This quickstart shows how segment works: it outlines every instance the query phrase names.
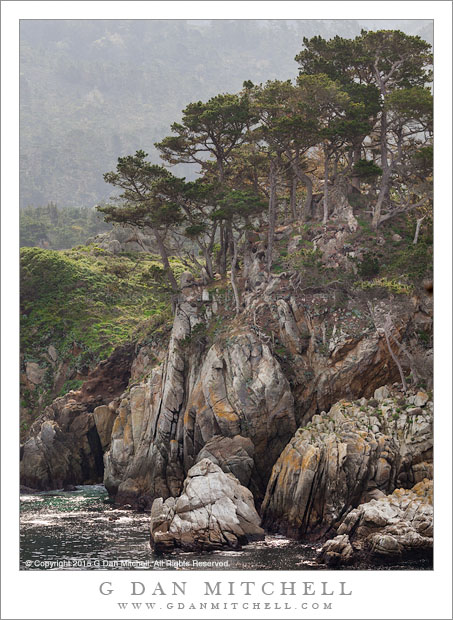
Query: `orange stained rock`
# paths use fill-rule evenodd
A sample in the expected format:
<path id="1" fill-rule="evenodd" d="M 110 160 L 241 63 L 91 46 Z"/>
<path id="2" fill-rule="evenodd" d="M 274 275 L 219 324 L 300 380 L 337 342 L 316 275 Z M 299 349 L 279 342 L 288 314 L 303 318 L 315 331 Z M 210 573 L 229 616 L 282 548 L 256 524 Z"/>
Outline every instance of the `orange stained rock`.
<path id="1" fill-rule="evenodd" d="M 320 459 L 320 453 L 317 447 L 311 445 L 307 451 L 302 458 L 301 467 L 303 470 L 308 469 L 316 469 L 312 466 L 318 464 Z"/>
<path id="2" fill-rule="evenodd" d="M 124 427 L 123 436 L 123 440 L 125 444 L 133 443 L 132 428 L 132 427 L 128 419 Z"/>
<path id="3" fill-rule="evenodd" d="M 184 426 L 188 426 L 190 421 L 190 411 L 194 410 L 198 411 L 204 407 L 205 403 L 201 385 L 199 382 L 195 387 L 193 391 L 192 396 L 188 405 L 184 413 Z"/>
<path id="4" fill-rule="evenodd" d="M 225 419 L 230 422 L 234 423 L 239 421 L 239 417 L 231 407 L 226 399 L 216 400 L 218 398 L 217 395 L 213 389 L 210 389 L 210 399 L 212 404 L 212 408 L 216 417 Z"/>
<path id="5" fill-rule="evenodd" d="M 115 419 L 112 430 L 112 436 L 113 436 L 125 426 L 127 418 L 127 411 L 123 408 L 125 407 L 120 407 L 118 411 L 118 414 Z"/>

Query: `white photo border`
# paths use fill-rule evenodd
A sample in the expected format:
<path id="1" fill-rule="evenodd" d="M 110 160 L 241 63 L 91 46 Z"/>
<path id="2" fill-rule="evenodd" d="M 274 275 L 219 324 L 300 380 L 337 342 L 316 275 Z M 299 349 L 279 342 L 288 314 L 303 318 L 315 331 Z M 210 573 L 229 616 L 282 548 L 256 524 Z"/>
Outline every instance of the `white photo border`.
<path id="1" fill-rule="evenodd" d="M 452 414 L 451 391 L 451 204 L 451 143 L 452 3 L 442 1 L 420 2 L 276 2 L 272 1 L 200 2 L 18 2 L 9 0 L 2 2 L 2 255 L 2 593 L 2 618 L 218 618 L 244 617 L 263 618 L 451 618 L 451 426 Z M 18 97 L 19 55 L 19 19 L 364 19 L 408 19 L 434 19 L 435 84 L 435 315 L 435 562 L 433 571 L 183 571 L 92 571 L 19 571 L 18 508 L 17 496 L 19 483 L 18 462 L 19 427 L 18 420 L 19 386 L 19 262 L 18 258 L 19 238 L 19 101 Z M 289 597 L 277 597 L 282 609 L 263 610 L 239 608 L 236 612 L 224 608 L 203 616 L 199 610 L 178 610 L 175 596 L 155 597 L 157 604 L 154 611 L 135 610 L 119 611 L 117 600 L 130 600 L 130 582 L 161 583 L 164 588 L 173 580 L 187 582 L 186 606 L 192 601 L 204 601 L 204 582 L 275 581 L 314 582 L 316 587 L 324 580 L 337 589 L 340 581 L 346 582 L 353 595 L 332 597 L 332 609 L 322 610 L 321 599 L 299 596 L 289 611 L 282 608 Z M 99 586 L 104 581 L 112 582 L 116 593 L 106 596 L 100 595 Z M 320 608 L 301 610 L 302 601 L 318 601 Z M 235 596 L 234 601 L 240 604 L 249 602 L 250 596 Z M 175 605 L 172 609 L 165 608 L 168 603 Z"/>

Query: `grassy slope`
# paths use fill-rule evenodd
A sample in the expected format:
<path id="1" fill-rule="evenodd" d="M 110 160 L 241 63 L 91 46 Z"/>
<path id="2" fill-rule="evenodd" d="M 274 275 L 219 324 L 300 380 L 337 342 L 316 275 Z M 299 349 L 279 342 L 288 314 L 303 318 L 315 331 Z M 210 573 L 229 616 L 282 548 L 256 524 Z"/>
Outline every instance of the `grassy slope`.
<path id="1" fill-rule="evenodd" d="M 79 373 L 83 375 L 100 360 L 106 358 L 116 346 L 129 340 L 142 338 L 171 321 L 170 292 L 165 286 L 163 273 L 157 257 L 143 254 L 125 254 L 114 256 L 99 248 L 80 246 L 70 250 L 58 251 L 29 248 L 21 248 L 21 347 L 23 371 L 27 362 L 36 362 L 46 370 L 43 382 L 37 389 L 31 390 L 23 386 L 22 404 L 32 416 L 56 395 L 52 390 L 56 370 L 48 355 L 48 347 L 53 344 L 58 354 L 58 362 L 68 360 L 67 380 L 60 392 L 65 393 L 81 384 L 73 379 Z M 188 269 L 177 260 L 172 260 L 176 276 Z"/>

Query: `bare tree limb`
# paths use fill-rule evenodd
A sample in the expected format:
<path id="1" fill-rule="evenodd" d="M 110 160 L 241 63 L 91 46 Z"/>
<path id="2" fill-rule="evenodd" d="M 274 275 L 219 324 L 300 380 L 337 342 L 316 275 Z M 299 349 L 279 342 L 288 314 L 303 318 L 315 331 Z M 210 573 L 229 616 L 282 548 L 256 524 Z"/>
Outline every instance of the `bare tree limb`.
<path id="1" fill-rule="evenodd" d="M 390 342 L 390 338 L 391 336 L 395 343 L 396 341 L 391 333 L 392 324 L 390 315 L 387 315 L 384 325 L 382 327 L 378 327 L 375 319 L 373 307 L 371 303 L 372 302 L 368 302 L 368 306 L 373 323 L 378 334 L 379 335 L 383 334 L 385 338 L 387 347 L 390 354 L 394 362 L 398 369 L 400 375 L 402 386 L 403 392 L 407 392 L 407 385 L 403 370 L 400 362 L 398 358 L 392 349 Z"/>
<path id="2" fill-rule="evenodd" d="M 418 241 L 419 234 L 421 226 L 421 225 L 426 216 L 424 216 L 420 218 L 417 218 L 415 236 L 414 234 L 413 244 L 416 245 Z"/>

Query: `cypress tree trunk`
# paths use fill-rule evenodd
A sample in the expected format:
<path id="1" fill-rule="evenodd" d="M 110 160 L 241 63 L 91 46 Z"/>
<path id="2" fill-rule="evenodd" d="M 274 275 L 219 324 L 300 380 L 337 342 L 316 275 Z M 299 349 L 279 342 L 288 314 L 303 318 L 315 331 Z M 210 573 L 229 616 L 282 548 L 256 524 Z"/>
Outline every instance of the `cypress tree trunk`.
<path id="1" fill-rule="evenodd" d="M 381 130 L 380 139 L 381 161 L 381 167 L 384 173 L 388 168 L 388 160 L 387 137 L 387 114 L 385 110 L 382 110 L 381 115 Z"/>
<path id="2" fill-rule="evenodd" d="M 325 148 L 324 153 L 324 188 L 323 195 L 324 193 L 323 200 L 323 219 L 322 223 L 326 225 L 328 218 L 328 178 L 329 158 L 327 150 Z"/>
<path id="3" fill-rule="evenodd" d="M 299 166 L 297 161 L 295 159 L 291 159 L 291 167 L 296 177 L 305 185 L 306 189 L 306 198 L 304 207 L 303 212 L 303 220 L 305 221 L 311 218 L 312 203 L 313 189 L 313 184 L 309 176 L 302 171 Z"/>
<path id="4" fill-rule="evenodd" d="M 297 183 L 297 177 L 293 174 L 292 176 L 290 190 L 290 208 L 293 221 L 297 221 L 298 216 L 297 211 L 296 199 Z"/>
<path id="5" fill-rule="evenodd" d="M 276 196 L 277 174 L 277 165 L 274 159 L 270 163 L 269 182 L 270 191 L 269 198 L 269 203 L 268 218 L 269 222 L 268 235 L 268 242 L 266 262 L 267 266 L 267 271 L 269 274 L 272 266 L 273 245 L 275 232 L 276 216 Z"/>
<path id="6" fill-rule="evenodd" d="M 231 266 L 231 283 L 234 295 L 235 301 L 235 308 L 236 316 L 240 311 L 240 297 L 237 284 L 236 275 L 236 266 L 238 255 L 238 240 L 235 239 L 234 234 L 232 234 L 232 240 L 234 251 L 233 249 L 233 254 Z"/>
<path id="7" fill-rule="evenodd" d="M 303 216 L 304 221 L 311 219 L 312 213 L 313 183 L 309 176 L 302 172 L 300 176 L 301 181 L 305 184 L 306 190 L 306 197 Z"/>
<path id="8" fill-rule="evenodd" d="M 228 250 L 231 242 L 230 237 L 228 225 L 225 221 L 224 230 L 222 258 L 222 262 L 221 266 L 222 272 L 221 271 L 222 276 L 225 276 L 227 271 L 227 262 Z"/>
<path id="9" fill-rule="evenodd" d="M 211 254 L 208 248 L 204 247 L 202 249 L 205 260 L 205 267 L 209 278 L 212 279 L 214 274 Z"/>
<path id="10" fill-rule="evenodd" d="M 179 289 L 177 282 L 170 266 L 168 258 L 168 254 L 162 239 L 158 231 L 157 230 L 153 230 L 154 235 L 159 249 L 159 251 L 164 269 L 172 289 L 176 293 Z"/>
<path id="11" fill-rule="evenodd" d="M 355 144 L 354 146 L 353 153 L 353 164 L 357 164 L 360 161 L 361 157 L 361 141 L 359 144 Z M 351 185 L 356 189 L 360 191 L 360 178 L 356 176 L 353 175 L 351 179 Z"/>
<path id="12" fill-rule="evenodd" d="M 414 236 L 413 243 L 415 246 L 418 242 L 419 234 L 421 226 L 422 223 L 426 216 L 424 216 L 422 217 L 417 219 L 415 235 Z"/>
<path id="13" fill-rule="evenodd" d="M 402 385 L 402 389 L 405 394 L 407 391 L 407 384 L 405 379 L 403 370 L 401 364 L 392 349 L 390 344 L 389 333 L 387 326 L 386 325 L 383 329 L 386 342 L 388 350 L 399 371 Z"/>
<path id="14" fill-rule="evenodd" d="M 373 208 L 372 228 L 377 229 L 381 221 L 382 206 L 389 195 L 390 185 L 391 167 L 388 162 L 387 135 L 388 126 L 387 119 L 387 114 L 385 110 L 382 110 L 381 115 L 380 150 L 382 174 L 381 179 L 378 198 L 374 210 Z M 385 89 L 381 84 L 381 93 L 384 98 L 385 96 Z"/>
<path id="15" fill-rule="evenodd" d="M 220 249 L 218 259 L 218 269 L 219 273 L 223 278 L 226 274 L 226 262 L 227 244 L 227 240 L 226 227 L 224 222 L 220 222 Z"/>
<path id="16" fill-rule="evenodd" d="M 380 188 L 379 193 L 376 204 L 373 210 L 372 227 L 376 230 L 381 222 L 382 208 L 385 200 L 388 195 L 390 186 L 390 179 L 391 171 L 389 166 L 386 166 L 386 168 L 382 175 L 380 184 Z"/>

